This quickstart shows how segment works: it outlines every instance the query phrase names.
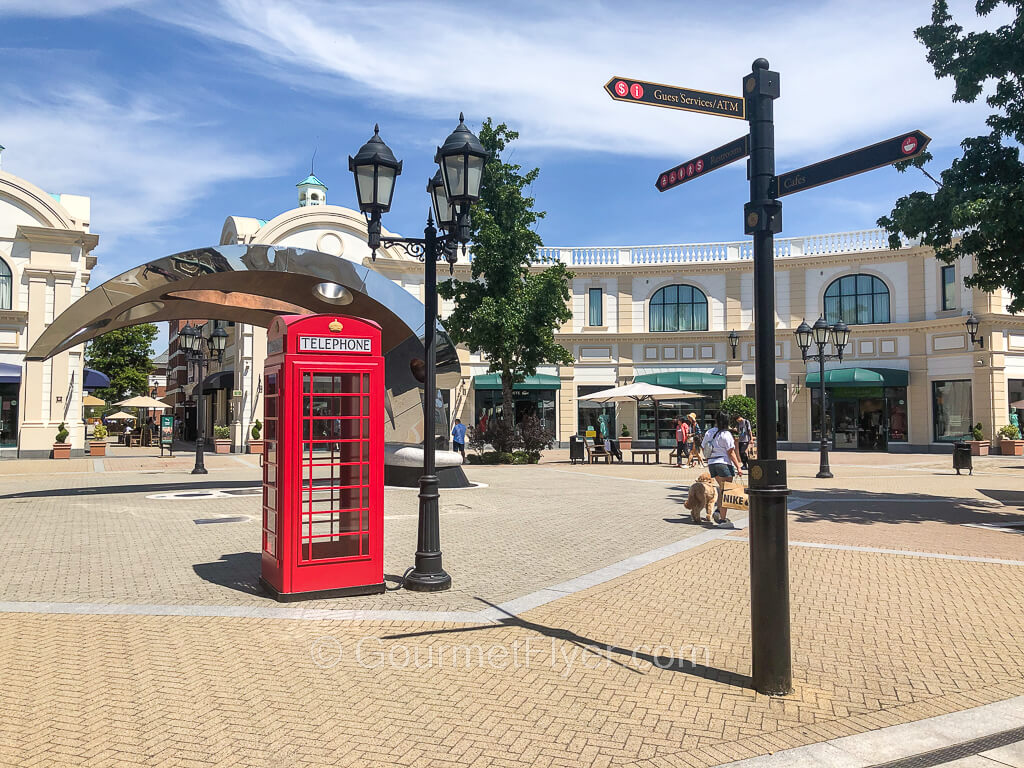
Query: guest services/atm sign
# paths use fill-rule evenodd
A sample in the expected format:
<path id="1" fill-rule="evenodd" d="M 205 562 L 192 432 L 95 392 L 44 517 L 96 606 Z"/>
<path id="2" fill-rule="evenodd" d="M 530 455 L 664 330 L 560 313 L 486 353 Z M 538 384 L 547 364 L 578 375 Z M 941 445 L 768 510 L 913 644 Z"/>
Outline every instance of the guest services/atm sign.
<path id="1" fill-rule="evenodd" d="M 358 354 L 372 354 L 372 340 L 368 338 L 309 336 L 299 336 L 299 352 L 328 352 Z"/>

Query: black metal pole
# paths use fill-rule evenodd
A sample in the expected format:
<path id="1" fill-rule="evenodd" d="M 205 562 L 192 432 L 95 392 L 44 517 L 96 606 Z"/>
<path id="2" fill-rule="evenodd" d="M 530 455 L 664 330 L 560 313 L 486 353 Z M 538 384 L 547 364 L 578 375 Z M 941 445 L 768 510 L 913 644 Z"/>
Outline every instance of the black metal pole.
<path id="1" fill-rule="evenodd" d="M 826 358 L 824 345 L 818 345 L 818 355 L 820 379 L 819 384 L 820 420 L 820 465 L 816 478 L 832 478 L 833 475 L 830 470 L 828 452 L 828 437 L 826 429 L 826 412 L 825 362 Z"/>
<path id="2" fill-rule="evenodd" d="M 198 374 L 195 390 L 197 401 L 196 408 L 197 430 L 195 464 L 192 474 L 208 474 L 204 464 L 203 444 L 205 440 L 205 418 L 202 388 L 204 375 L 204 362 L 200 357 L 196 362 Z"/>
<path id="3" fill-rule="evenodd" d="M 425 288 L 424 337 L 425 356 L 424 407 L 424 469 L 420 479 L 418 537 L 414 568 L 405 579 L 405 588 L 415 591 L 441 591 L 451 588 L 451 576 L 443 570 L 440 543 L 438 500 L 439 496 L 435 462 L 436 362 L 435 330 L 437 321 L 436 265 L 442 249 L 431 216 L 424 231 Z"/>
<path id="4" fill-rule="evenodd" d="M 774 141 L 773 102 L 780 94 L 780 74 L 770 71 L 767 60 L 760 58 L 753 62 L 751 75 L 745 76 L 743 86 L 750 132 L 750 201 L 745 207 L 745 232 L 753 237 L 756 411 L 758 432 L 758 458 L 750 463 L 749 490 L 749 539 L 751 582 L 752 679 L 754 689 L 763 694 L 782 695 L 792 692 L 788 553 L 786 465 L 777 456 L 775 372 L 774 234 L 781 231 L 781 203 L 770 194 L 774 174 Z"/>

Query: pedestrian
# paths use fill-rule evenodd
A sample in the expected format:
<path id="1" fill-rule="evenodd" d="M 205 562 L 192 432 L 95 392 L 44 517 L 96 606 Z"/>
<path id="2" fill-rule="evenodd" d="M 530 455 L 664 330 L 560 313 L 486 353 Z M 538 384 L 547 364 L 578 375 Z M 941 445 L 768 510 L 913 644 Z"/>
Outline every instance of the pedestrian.
<path id="1" fill-rule="evenodd" d="M 676 448 L 677 462 L 676 467 L 681 469 L 684 453 L 688 454 L 689 431 L 690 432 L 689 424 L 683 418 L 677 418 L 675 430 Z"/>
<path id="2" fill-rule="evenodd" d="M 736 420 L 737 431 L 736 440 L 743 470 L 748 470 L 748 464 L 749 462 L 747 452 L 752 439 L 752 432 L 750 422 L 741 415 Z"/>
<path id="3" fill-rule="evenodd" d="M 453 446 L 455 451 L 459 452 L 465 461 L 465 442 L 466 426 L 462 424 L 461 420 L 457 418 L 452 430 Z"/>
<path id="4" fill-rule="evenodd" d="M 703 439 L 702 449 L 707 460 L 710 474 L 719 485 L 718 508 L 714 518 L 716 523 L 729 523 L 722 503 L 725 484 L 737 476 L 742 477 L 742 466 L 736 450 L 734 438 L 728 429 L 728 414 L 721 410 L 717 415 L 715 427 L 708 430 Z"/>
<path id="5" fill-rule="evenodd" d="M 695 413 L 691 412 L 687 416 L 686 420 L 689 427 L 689 434 L 691 441 L 691 447 L 688 462 L 688 467 L 696 464 L 699 466 L 705 464 L 701 451 L 703 433 L 697 420 Z"/>

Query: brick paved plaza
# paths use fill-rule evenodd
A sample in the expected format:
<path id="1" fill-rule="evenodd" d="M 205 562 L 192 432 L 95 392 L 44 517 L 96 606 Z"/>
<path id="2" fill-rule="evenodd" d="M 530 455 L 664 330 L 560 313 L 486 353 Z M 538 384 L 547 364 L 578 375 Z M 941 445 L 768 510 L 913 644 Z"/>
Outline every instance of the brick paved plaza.
<path id="1" fill-rule="evenodd" d="M 0 765 L 25 766 L 348 766 L 709 766 L 966 709 L 1024 694 L 1024 533 L 990 526 L 1024 520 L 1024 461 L 1000 456 L 977 460 L 974 477 L 954 475 L 948 456 L 833 455 L 834 480 L 815 481 L 816 454 L 790 454 L 790 529 L 795 693 L 785 698 L 766 698 L 750 690 L 747 544 L 742 515 L 733 530 L 692 525 L 681 503 L 696 471 L 663 466 L 571 466 L 557 450 L 536 467 L 468 467 L 470 478 L 487 486 L 441 493 L 442 545 L 455 588 L 439 595 L 393 591 L 377 596 L 280 605 L 258 592 L 258 466 L 255 456 L 209 456 L 210 475 L 195 479 L 188 456 L 169 460 L 116 449 L 106 460 L 0 462 L 0 527 L 6 547 L 0 578 L 0 660 L 6 676 L 0 699 Z M 385 573 L 396 578 L 411 564 L 416 532 L 416 491 L 386 491 Z M 204 490 L 217 495 L 168 498 L 169 494 Z"/>

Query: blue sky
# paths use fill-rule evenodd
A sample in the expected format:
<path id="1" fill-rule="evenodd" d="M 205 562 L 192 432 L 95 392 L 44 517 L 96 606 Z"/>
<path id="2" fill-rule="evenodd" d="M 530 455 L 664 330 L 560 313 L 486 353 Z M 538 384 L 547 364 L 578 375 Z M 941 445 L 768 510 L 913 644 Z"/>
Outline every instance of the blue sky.
<path id="1" fill-rule="evenodd" d="M 950 83 L 937 81 L 911 31 L 929 19 L 930 1 L 798 3 L 757 2 L 651 2 L 635 7 L 609 2 L 505 3 L 224 0 L 136 2 L 122 0 L 0 0 L 0 139 L 4 168 L 52 191 L 92 196 L 92 229 L 101 236 L 95 277 L 102 280 L 148 259 L 217 241 L 225 216 L 269 218 L 295 205 L 295 183 L 305 176 L 316 148 L 316 173 L 329 186 L 328 202 L 353 207 L 355 190 L 345 160 L 371 135 L 374 122 L 405 165 L 385 227 L 408 235 L 421 230 L 428 205 L 424 182 L 433 173 L 432 154 L 464 111 L 472 127 L 489 115 L 521 131 L 511 156 L 525 166 L 542 168 L 533 192 L 546 217 L 538 229 L 547 245 L 614 245 L 742 240 L 742 204 L 748 192 L 741 162 L 662 194 L 652 186 L 660 171 L 745 133 L 742 121 L 613 102 L 601 87 L 614 74 L 736 95 L 753 58 L 764 55 L 781 74 L 782 96 L 776 103 L 777 171 L 785 171 L 920 127 L 933 138 L 934 172 L 948 165 L 964 136 L 984 132 L 985 105 L 952 105 Z M 899 195 L 932 185 L 922 174 L 887 168 L 784 199 L 784 236 L 870 228 Z M 954 2 L 954 15 L 970 29 L 992 25 L 974 18 L 970 3 Z"/>

